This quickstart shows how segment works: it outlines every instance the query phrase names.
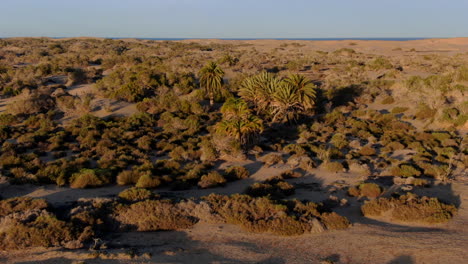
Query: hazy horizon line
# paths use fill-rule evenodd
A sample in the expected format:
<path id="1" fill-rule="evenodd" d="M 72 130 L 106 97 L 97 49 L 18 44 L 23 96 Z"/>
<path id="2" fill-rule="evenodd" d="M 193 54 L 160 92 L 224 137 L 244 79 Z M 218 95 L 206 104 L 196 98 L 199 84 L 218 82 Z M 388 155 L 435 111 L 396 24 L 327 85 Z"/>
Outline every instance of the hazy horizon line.
<path id="1" fill-rule="evenodd" d="M 254 38 L 244 37 L 246 38 L 238 37 L 108 37 L 86 36 L 73 36 L 75 37 L 63 36 L 59 37 L 55 36 L 54 37 L 48 36 L 13 36 L 11 37 L 0 37 L 0 39 L 19 38 L 48 38 L 55 39 L 78 38 L 91 38 L 114 39 L 130 39 L 153 40 L 208 40 L 212 39 L 225 40 L 382 40 L 395 41 L 414 40 L 437 39 L 467 38 L 465 37 L 309 37 L 311 38 L 303 37 L 305 38 L 297 37 L 266 37 Z"/>

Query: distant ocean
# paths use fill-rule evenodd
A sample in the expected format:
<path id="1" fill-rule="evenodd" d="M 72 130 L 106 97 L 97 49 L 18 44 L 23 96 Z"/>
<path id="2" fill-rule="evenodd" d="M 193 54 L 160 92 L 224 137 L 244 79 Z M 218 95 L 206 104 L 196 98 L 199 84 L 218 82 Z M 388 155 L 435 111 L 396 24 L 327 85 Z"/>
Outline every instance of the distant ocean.
<path id="1" fill-rule="evenodd" d="M 136 38 L 134 39 L 153 40 L 161 40 L 172 41 L 176 40 L 205 39 L 210 39 L 233 40 L 293 40 L 291 41 L 298 40 L 322 41 L 350 40 L 370 40 L 393 41 L 404 41 L 417 40 L 430 39 L 428 38 Z M 123 39 L 121 38 L 112 38 L 115 39 Z"/>
<path id="2" fill-rule="evenodd" d="M 129 37 L 103 37 L 101 38 L 116 39 L 135 39 L 148 40 L 171 41 L 183 40 L 198 39 L 209 39 L 232 40 L 288 40 L 295 41 L 293 40 L 326 41 L 333 41 L 346 40 L 350 41 L 355 40 L 368 40 L 391 41 L 400 41 L 421 40 L 425 39 L 438 38 L 436 37 L 425 37 L 403 38 L 214 38 L 216 37 L 210 38 L 151 38 Z M 49 37 L 55 39 L 72 38 L 74 37 Z M 10 37 L 0 37 L 0 39 L 8 38 Z"/>

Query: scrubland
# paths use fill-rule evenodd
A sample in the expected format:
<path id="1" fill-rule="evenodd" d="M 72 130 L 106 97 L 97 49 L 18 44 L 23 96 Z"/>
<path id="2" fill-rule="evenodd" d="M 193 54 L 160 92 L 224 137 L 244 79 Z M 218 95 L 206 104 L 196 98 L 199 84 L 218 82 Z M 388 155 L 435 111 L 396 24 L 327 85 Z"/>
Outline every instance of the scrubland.
<path id="1" fill-rule="evenodd" d="M 160 41 L 143 40 L 15 38 L 0 40 L 0 261 L 11 262 L 72 263 L 154 263 L 429 263 L 459 262 L 468 257 L 463 248 L 468 239 L 467 189 L 468 143 L 468 39 L 424 40 L 401 42 L 351 41 L 232 41 L 210 40 Z"/>

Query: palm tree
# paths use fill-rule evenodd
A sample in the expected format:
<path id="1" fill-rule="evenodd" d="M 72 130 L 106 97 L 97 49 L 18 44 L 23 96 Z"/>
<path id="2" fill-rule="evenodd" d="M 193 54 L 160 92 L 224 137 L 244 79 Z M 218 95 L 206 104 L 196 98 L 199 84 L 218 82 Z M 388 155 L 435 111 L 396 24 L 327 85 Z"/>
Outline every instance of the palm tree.
<path id="1" fill-rule="evenodd" d="M 210 100 L 210 106 L 213 106 L 214 100 L 215 95 L 219 93 L 224 83 L 223 79 L 224 75 L 224 72 L 214 61 L 209 62 L 199 71 L 200 83 L 205 92 L 208 96 Z"/>
<path id="2" fill-rule="evenodd" d="M 296 74 L 292 74 L 283 80 L 280 80 L 270 73 L 264 72 L 246 79 L 242 84 L 239 91 L 240 96 L 253 104 L 258 114 L 263 113 L 264 115 L 271 116 L 272 122 L 284 121 L 291 122 L 296 120 L 298 114 L 309 110 L 314 107 L 316 95 L 315 86 L 309 79 L 302 75 Z"/>
<path id="3" fill-rule="evenodd" d="M 257 114 L 261 113 L 261 112 L 266 110 L 272 99 L 272 95 L 277 88 L 280 84 L 280 80 L 277 79 L 272 73 L 263 72 L 259 74 L 248 78 L 240 85 L 239 94 L 243 99 L 252 103 L 255 109 Z"/>
<path id="4" fill-rule="evenodd" d="M 305 111 L 313 108 L 315 104 L 316 94 L 316 85 L 312 83 L 312 81 L 303 75 L 297 74 L 292 74 L 283 80 L 287 83 L 293 86 L 297 89 L 298 99 Z"/>
<path id="5" fill-rule="evenodd" d="M 216 130 L 218 133 L 225 134 L 229 136 L 237 139 L 240 145 L 244 147 L 249 144 L 254 140 L 257 135 L 263 131 L 263 123 L 261 119 L 256 116 L 252 114 L 246 102 L 241 99 L 231 98 L 224 103 L 221 109 L 223 116 L 223 120 L 217 124 Z"/>
<path id="6" fill-rule="evenodd" d="M 305 112 L 313 108 L 315 104 L 316 93 L 315 89 L 316 87 L 309 79 L 302 75 L 296 74 L 292 74 L 284 79 L 273 94 L 273 100 L 270 106 L 272 117 L 272 122 L 282 121 L 286 121 L 290 123 L 296 120 L 297 117 L 300 113 Z"/>
<path id="7" fill-rule="evenodd" d="M 282 82 L 273 95 L 273 100 L 270 107 L 272 118 L 272 122 L 285 121 L 289 122 L 295 121 L 298 113 L 303 110 L 302 106 L 299 102 L 299 98 L 296 87 L 286 82 Z"/>

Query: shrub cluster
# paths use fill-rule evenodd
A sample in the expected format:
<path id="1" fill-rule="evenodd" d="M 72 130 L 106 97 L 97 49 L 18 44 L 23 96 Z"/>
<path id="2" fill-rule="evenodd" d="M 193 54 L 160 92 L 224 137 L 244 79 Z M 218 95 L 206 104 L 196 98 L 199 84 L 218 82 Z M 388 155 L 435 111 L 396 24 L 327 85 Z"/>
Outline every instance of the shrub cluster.
<path id="1" fill-rule="evenodd" d="M 450 220 L 457 211 L 456 206 L 447 204 L 441 202 L 436 198 L 424 197 L 419 197 L 413 194 L 406 194 L 408 195 L 403 195 L 398 198 L 380 198 L 366 202 L 361 208 L 362 213 L 366 216 L 379 216 L 389 211 L 392 219 L 397 221 L 410 222 L 416 222 L 432 224 L 441 223 Z"/>

